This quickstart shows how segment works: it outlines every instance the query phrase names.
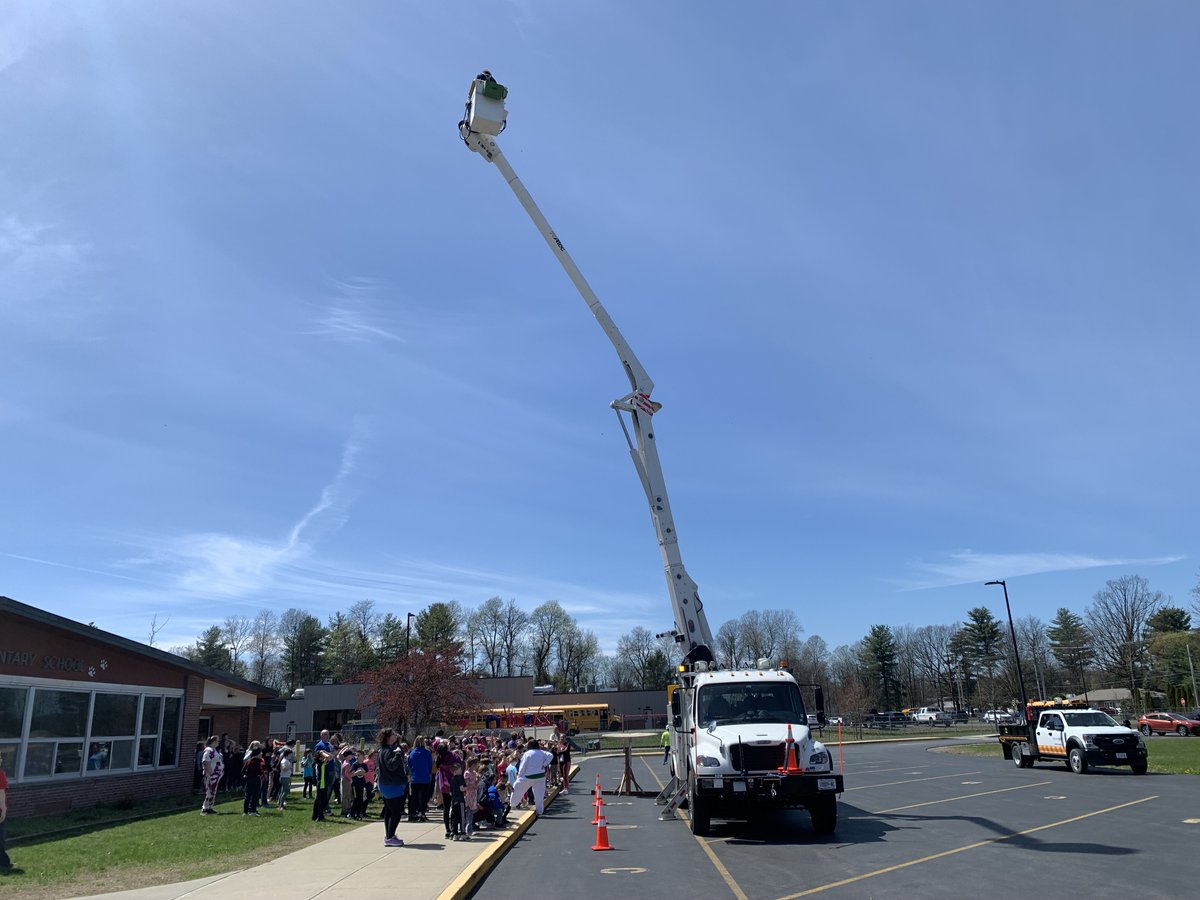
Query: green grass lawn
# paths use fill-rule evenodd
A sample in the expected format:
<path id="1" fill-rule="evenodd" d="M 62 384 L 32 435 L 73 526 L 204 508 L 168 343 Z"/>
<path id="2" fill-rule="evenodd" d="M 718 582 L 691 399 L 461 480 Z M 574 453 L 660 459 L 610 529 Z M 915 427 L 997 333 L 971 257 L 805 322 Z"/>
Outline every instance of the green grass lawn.
<path id="1" fill-rule="evenodd" d="M 1167 774 L 1179 774 L 1200 775 L 1200 738 L 1183 738 L 1161 737 L 1147 740 L 1149 771 Z M 993 757 L 1010 765 L 1011 763 L 1003 760 L 998 742 L 956 745 L 936 748 L 936 752 L 946 752 L 964 755 Z"/>
<path id="2" fill-rule="evenodd" d="M 199 797 L 182 809 L 173 801 L 151 801 L 126 810 L 98 807 L 69 814 L 8 822 L 9 856 L 21 872 L 0 878 L 0 898 L 39 900 L 106 892 L 193 879 L 249 867 L 359 826 L 336 815 L 323 824 L 311 821 L 311 801 L 294 795 L 285 813 L 272 808 L 261 810 L 261 818 L 243 817 L 241 797 L 217 803 L 220 816 L 201 816 Z M 60 829 L 84 824 L 85 830 L 65 833 Z M 133 821 L 128 818 L 144 814 L 151 817 Z"/>

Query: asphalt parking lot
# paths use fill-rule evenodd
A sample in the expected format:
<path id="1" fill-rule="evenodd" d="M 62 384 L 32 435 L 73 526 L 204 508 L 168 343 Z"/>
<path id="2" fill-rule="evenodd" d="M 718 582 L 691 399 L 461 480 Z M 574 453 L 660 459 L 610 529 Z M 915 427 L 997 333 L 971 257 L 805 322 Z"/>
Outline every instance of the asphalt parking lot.
<path id="1" fill-rule="evenodd" d="M 653 799 L 605 796 L 612 852 L 592 852 L 596 831 L 589 793 L 598 772 L 606 792 L 617 789 L 624 767 L 621 758 L 581 759 L 576 791 L 561 797 L 481 885 L 474 896 L 490 900 L 536 893 L 554 884 L 575 898 L 610 898 L 623 892 L 635 897 L 730 896 L 744 900 L 786 900 L 819 894 L 835 897 L 962 897 L 1002 891 L 1079 893 L 1092 898 L 1194 896 L 1193 857 L 1200 838 L 1200 777 L 1129 773 L 1128 769 L 1097 769 L 1078 777 L 1061 765 L 1040 764 L 1024 771 L 1001 759 L 930 752 L 953 741 L 847 746 L 844 751 L 846 791 L 841 798 L 838 830 L 831 837 L 815 837 L 804 810 L 775 814 L 756 824 L 714 819 L 712 833 L 703 839 L 692 836 L 683 818 L 663 823 Z M 668 776 L 659 756 L 633 759 L 633 772 L 642 789 L 657 791 Z"/>

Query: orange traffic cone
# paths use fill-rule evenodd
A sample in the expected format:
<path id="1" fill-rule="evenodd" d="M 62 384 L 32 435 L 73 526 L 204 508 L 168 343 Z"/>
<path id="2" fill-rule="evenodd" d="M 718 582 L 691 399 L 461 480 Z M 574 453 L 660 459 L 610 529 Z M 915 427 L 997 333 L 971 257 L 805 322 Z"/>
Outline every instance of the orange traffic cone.
<path id="1" fill-rule="evenodd" d="M 798 764 L 798 753 L 792 731 L 792 727 L 789 723 L 786 743 L 785 764 L 778 770 L 787 774 L 799 774 L 805 772 Z"/>
<path id="2" fill-rule="evenodd" d="M 594 851 L 605 851 L 614 849 L 609 843 L 606 820 L 604 816 L 600 814 L 597 828 L 596 843 L 591 849 Z"/>
<path id="3" fill-rule="evenodd" d="M 594 801 L 594 808 L 595 812 L 593 820 L 591 824 L 598 824 L 602 817 L 601 808 L 605 805 L 602 796 L 597 796 Z"/>

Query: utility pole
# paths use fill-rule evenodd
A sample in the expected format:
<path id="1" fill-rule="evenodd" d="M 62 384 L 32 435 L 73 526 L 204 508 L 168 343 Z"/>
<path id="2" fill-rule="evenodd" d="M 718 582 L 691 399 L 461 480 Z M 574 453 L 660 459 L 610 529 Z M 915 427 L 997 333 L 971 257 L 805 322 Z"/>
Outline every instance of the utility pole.
<path id="1" fill-rule="evenodd" d="M 1200 695 L 1197 691 L 1197 685 L 1195 671 L 1190 647 L 1190 643 L 1185 643 L 1185 649 L 1187 652 L 1193 692 L 1192 702 L 1194 707 L 1200 708 Z"/>

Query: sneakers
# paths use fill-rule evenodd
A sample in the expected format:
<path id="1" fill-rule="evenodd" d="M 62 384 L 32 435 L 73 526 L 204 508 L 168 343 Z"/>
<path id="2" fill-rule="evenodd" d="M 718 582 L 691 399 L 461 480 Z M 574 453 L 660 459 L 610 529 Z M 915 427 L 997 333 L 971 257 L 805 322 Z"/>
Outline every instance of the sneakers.
<path id="1" fill-rule="evenodd" d="M 204 815 L 217 815 L 217 810 L 209 808 L 210 809 L 202 809 L 201 812 Z"/>
<path id="2" fill-rule="evenodd" d="M 385 838 L 384 845 L 386 847 L 403 847 L 404 844 L 403 840 L 395 837 Z"/>

